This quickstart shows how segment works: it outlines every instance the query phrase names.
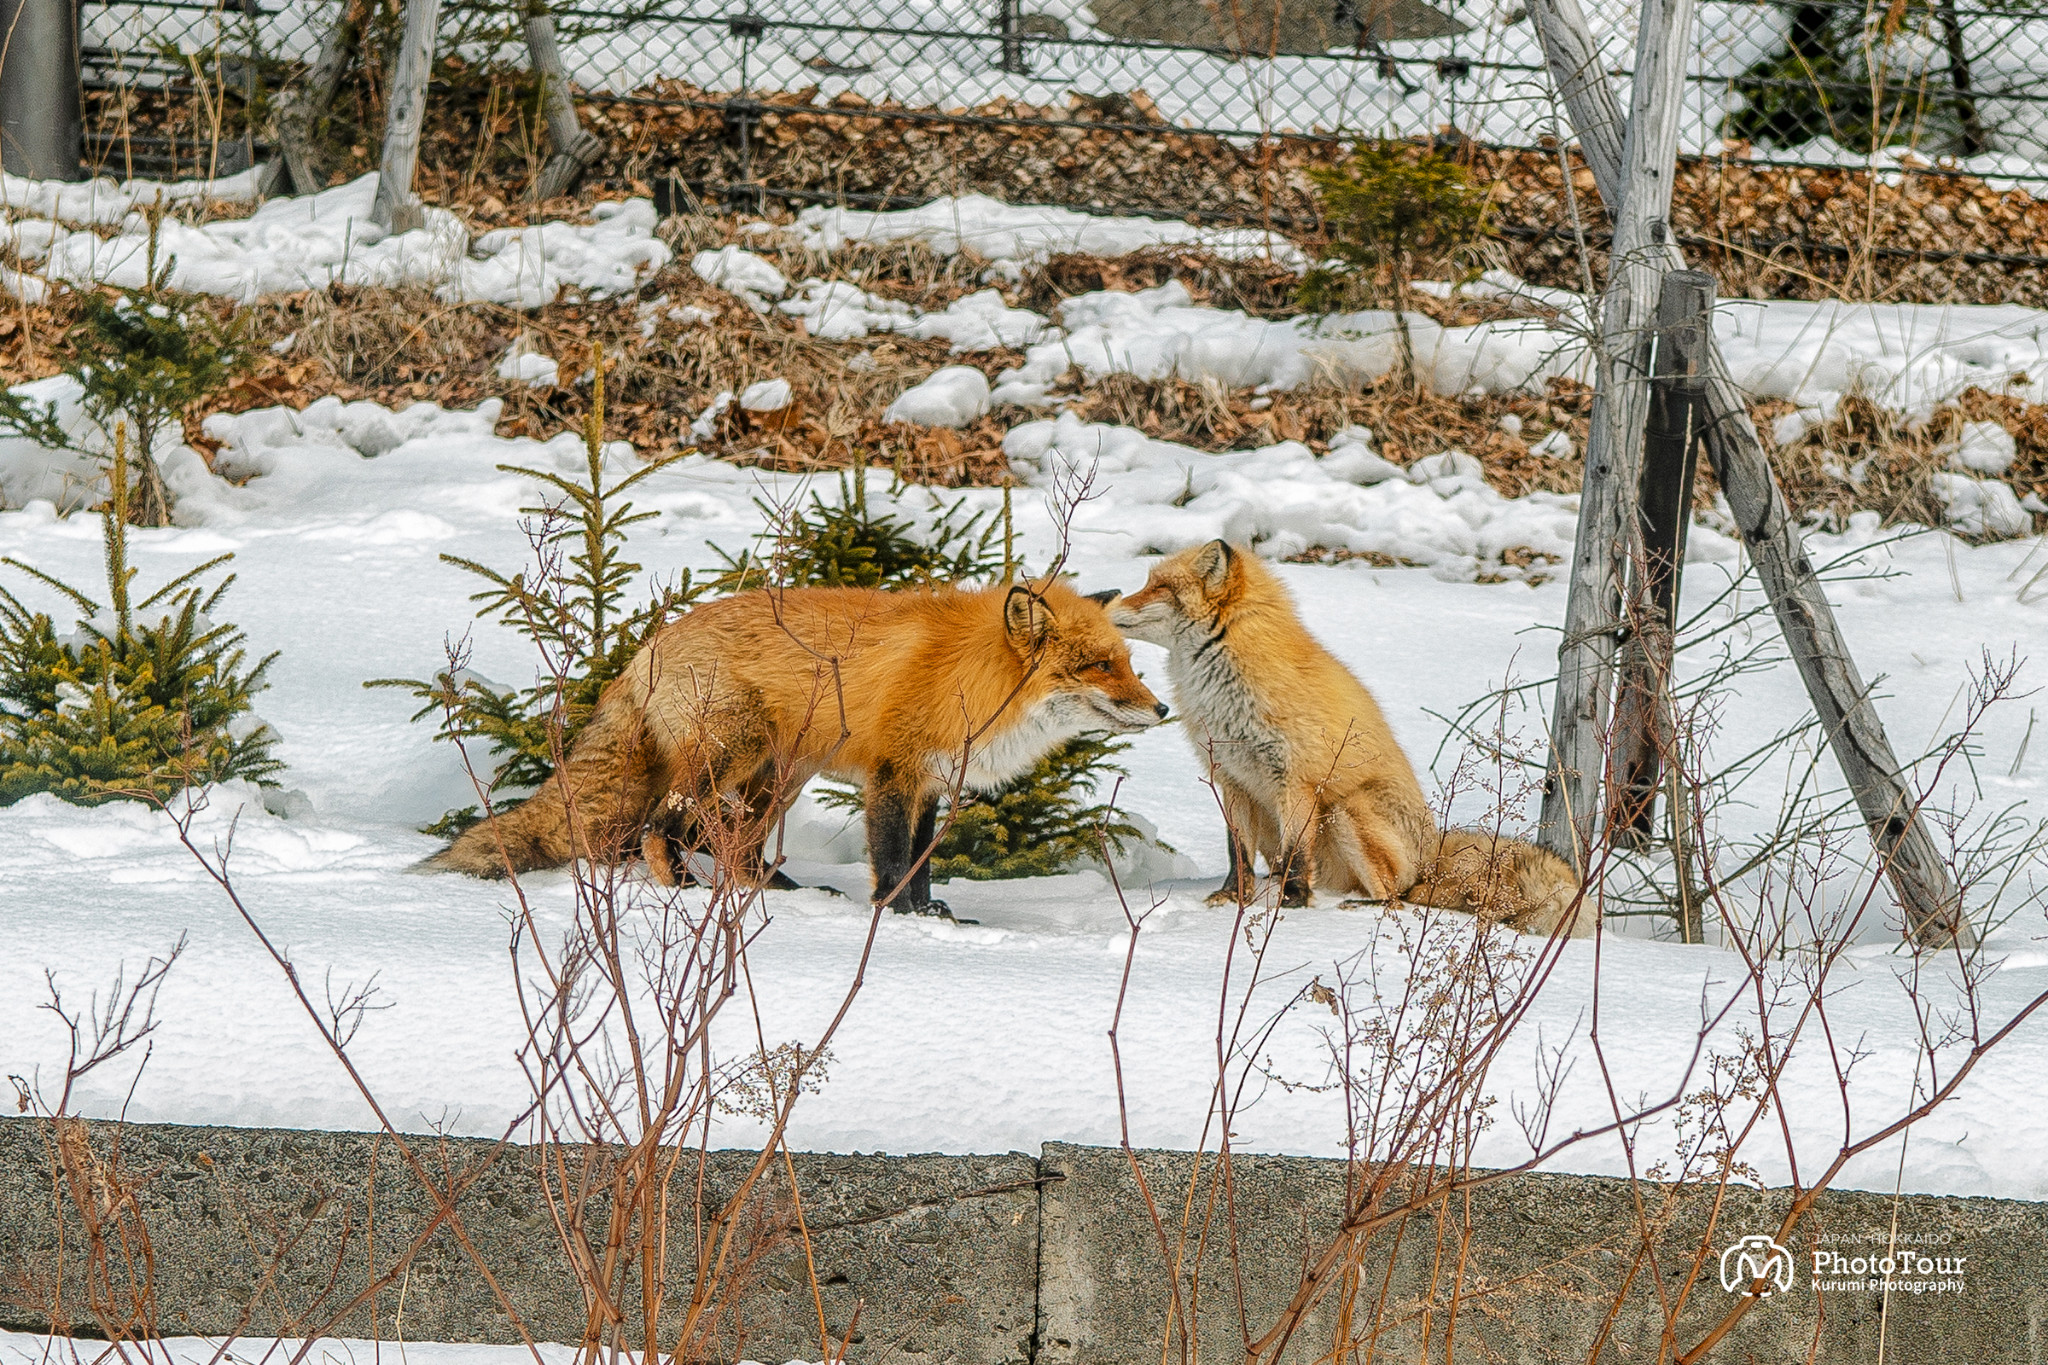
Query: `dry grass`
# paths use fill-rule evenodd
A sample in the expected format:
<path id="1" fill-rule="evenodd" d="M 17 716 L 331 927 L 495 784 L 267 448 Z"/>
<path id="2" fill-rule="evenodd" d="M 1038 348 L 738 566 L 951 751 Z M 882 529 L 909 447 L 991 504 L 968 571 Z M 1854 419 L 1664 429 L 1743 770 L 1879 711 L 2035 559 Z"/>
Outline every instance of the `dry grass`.
<path id="1" fill-rule="evenodd" d="M 971 363 L 993 378 L 1021 360 L 1013 350 L 952 356 L 946 343 L 883 334 L 848 342 L 819 342 L 779 311 L 761 317 L 688 269 L 694 252 L 737 242 L 770 259 L 795 283 L 814 276 L 848 280 L 875 294 L 934 310 L 977 290 L 998 287 L 1011 305 L 1054 315 L 1064 300 L 1095 289 L 1144 290 L 1178 279 L 1197 303 L 1272 318 L 1299 313 L 1293 273 L 1268 261 L 1232 261 L 1202 250 L 1165 246 L 1118 257 L 1058 254 L 1006 284 L 970 251 L 945 257 L 921 242 L 851 244 L 828 256 L 727 214 L 671 216 L 658 229 L 677 259 L 630 298 L 560 303 L 529 313 L 490 304 L 449 304 L 420 289 L 329 289 L 264 300 L 245 311 L 256 362 L 212 410 L 306 404 L 325 394 L 398 406 L 425 400 L 456 408 L 502 399 L 501 434 L 544 437 L 579 426 L 587 406 L 590 353 L 602 344 L 609 373 L 608 433 L 654 456 L 694 445 L 728 459 L 793 472 L 885 464 L 911 480 L 947 485 L 1004 483 L 1011 475 L 1000 448 L 1008 427 L 1043 413 L 1007 409 L 960 431 L 881 422 L 895 396 L 946 364 Z M 1321 453 L 1344 426 L 1368 427 L 1380 454 L 1398 465 L 1454 449 L 1479 458 L 1489 483 L 1505 496 L 1577 490 L 1590 410 L 1590 390 L 1560 379 L 1544 395 L 1445 396 L 1385 382 L 1350 391 L 1327 383 L 1264 396 L 1207 382 L 1111 375 L 1089 384 L 1070 371 L 1065 386 L 1077 415 L 1209 451 L 1246 449 L 1294 439 Z M 2048 496 L 2048 408 L 1974 388 L 1924 422 L 1910 423 L 1867 402 L 1847 401 L 1834 421 L 1773 452 L 1793 510 L 1843 520 L 1853 510 L 1875 510 L 1887 522 L 1940 524 L 1942 509 L 1930 486 L 1962 421 L 1997 421 L 2014 434 L 2020 453 L 2009 478 L 2019 492 Z M 70 356 L 63 338 L 75 307 L 62 291 L 46 305 L 11 304 L 0 312 L 0 380 L 12 383 L 54 374 Z M 591 190 L 542 207 L 498 198 L 487 175 L 444 179 L 433 194 L 478 232 L 543 216 L 574 218 L 636 186 Z M 790 383 L 796 404 L 765 421 L 733 411 L 700 443 L 689 426 L 716 396 L 774 377 Z M 530 348 L 557 360 L 562 382 L 538 389 L 498 377 L 499 360 L 522 335 Z M 1502 304 L 1415 295 L 1410 306 L 1446 325 L 1470 325 L 1498 314 Z M 1533 448 L 1559 429 L 1571 438 L 1571 456 L 1537 455 Z M 682 304 L 710 311 L 712 322 L 689 324 L 668 316 Z M 1754 411 L 1765 437 L 1786 404 L 1760 403 Z M 186 426 L 193 445 L 210 453 L 196 412 Z M 1715 485 L 1703 468 L 1694 500 L 1710 504 Z"/>
<path id="2" fill-rule="evenodd" d="M 1799 516 L 1820 516 L 1829 526 L 1843 526 L 1852 512 L 1875 511 L 1884 525 L 1911 524 L 1938 526 L 1945 521 L 1945 507 L 1933 488 L 1933 475 L 1951 470 L 1949 460 L 1966 422 L 1995 421 L 2014 436 L 2018 454 L 2005 479 L 2021 494 L 2048 494 L 2048 407 L 1973 387 L 1923 419 L 1911 420 L 1855 394 L 1843 400 L 1833 419 L 1780 446 L 1770 441 L 1770 420 L 1793 410 L 1786 402 L 1760 406 L 1758 425 L 1772 449 L 1772 459 L 1789 504 Z"/>
<path id="3" fill-rule="evenodd" d="M 1149 380 L 1119 374 L 1106 376 L 1082 390 L 1072 406 L 1086 420 L 1133 426 L 1153 437 L 1209 450 L 1250 449 L 1284 440 L 1303 441 L 1320 455 L 1343 427 L 1357 425 L 1370 429 L 1378 454 L 1401 466 L 1444 451 L 1459 450 L 1481 460 L 1489 483 L 1508 497 L 1535 491 L 1576 492 L 1581 477 L 1578 454 L 1587 435 L 1591 393 L 1587 387 L 1560 378 L 1543 397 L 1525 394 L 1447 397 L 1427 390 L 1408 389 L 1389 379 L 1357 391 L 1321 383 L 1261 396 L 1248 389 L 1226 390 L 1212 381 L 1196 383 L 1176 378 Z M 1571 437 L 1574 454 L 1562 457 L 1535 454 L 1532 447 L 1560 428 Z"/>
<path id="4" fill-rule="evenodd" d="M 1296 297 L 1300 279 L 1291 269 L 1267 259 L 1229 260 L 1205 250 L 1159 245 L 1112 258 L 1082 253 L 1061 253 L 1026 269 L 1020 288 L 1020 305 L 1050 315 L 1067 299 L 1098 290 L 1136 291 L 1154 288 L 1178 279 L 1196 304 L 1266 317 L 1292 316 L 1302 311 Z"/>

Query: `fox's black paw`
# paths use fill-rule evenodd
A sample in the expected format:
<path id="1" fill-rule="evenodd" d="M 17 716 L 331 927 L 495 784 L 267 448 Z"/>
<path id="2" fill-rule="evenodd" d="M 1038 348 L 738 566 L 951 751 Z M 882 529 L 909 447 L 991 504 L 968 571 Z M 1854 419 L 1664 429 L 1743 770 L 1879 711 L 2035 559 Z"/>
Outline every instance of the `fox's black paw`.
<path id="1" fill-rule="evenodd" d="M 920 902 L 899 901 L 891 907 L 897 914 L 911 914 L 932 917 L 959 924 L 968 925 L 977 924 L 978 921 L 958 918 L 952 911 L 949 905 L 941 900 L 934 899 Z"/>

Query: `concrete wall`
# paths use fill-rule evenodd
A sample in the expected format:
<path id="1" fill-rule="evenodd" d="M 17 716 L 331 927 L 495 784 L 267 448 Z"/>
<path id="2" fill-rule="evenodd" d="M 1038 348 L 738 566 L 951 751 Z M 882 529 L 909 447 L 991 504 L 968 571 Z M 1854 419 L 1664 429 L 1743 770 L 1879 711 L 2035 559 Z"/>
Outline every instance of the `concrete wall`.
<path id="1" fill-rule="evenodd" d="M 1344 1164 L 1299 1158 L 1237 1157 L 1226 1189 L 1210 1159 L 1166 1151 L 1139 1154 L 1158 1224 L 1122 1151 L 1049 1144 L 1039 1156 L 795 1156 L 796 1179 L 827 1324 L 839 1336 L 860 1310 L 849 1359 L 1082 1365 L 1160 1360 L 1176 1310 L 1169 1264 L 1178 1264 L 1182 1322 L 1193 1320 L 1198 1355 L 1218 1361 L 1242 1357 L 1243 1323 L 1269 1323 L 1342 1216 Z M 146 1178 L 139 1197 L 151 1233 L 165 1331 L 277 1333 L 339 1309 L 425 1225 L 433 1207 L 387 1141 L 356 1135 L 133 1125 L 118 1132 L 121 1169 Z M 1712 1194 L 1651 1188 L 1661 1228 L 1655 1269 L 1637 1256 L 1633 1193 L 1623 1181 L 1534 1175 L 1481 1187 L 1442 1229 L 1426 1219 L 1372 1239 L 1358 1269 L 1365 1305 L 1381 1295 L 1403 1308 L 1376 1358 L 1443 1360 L 1447 1294 L 1461 1252 L 1466 1258 L 1451 1354 L 1457 1360 L 1585 1361 L 1619 1286 L 1629 1285 L 1602 1359 L 1654 1358 L 1661 1321 L 1658 1280 L 1669 1294 L 1690 1270 Z M 1966 1261 L 1960 1293 L 1891 1296 L 1883 1357 L 1891 1361 L 2048 1362 L 2048 1206 L 1995 1200 L 1907 1198 L 1895 1210 L 1902 1245 Z M 1894 1201 L 1878 1195 L 1833 1194 L 1801 1233 L 1796 1287 L 1757 1306 L 1712 1358 L 1733 1361 L 1877 1361 L 1880 1296 L 1812 1290 L 1810 1253 L 1819 1237 L 1889 1236 Z M 506 1151 L 460 1199 L 463 1228 L 536 1338 L 577 1340 L 584 1314 L 527 1151 Z M 336 1326 L 339 1334 L 482 1342 L 517 1340 L 510 1319 L 447 1227 L 429 1237 L 401 1288 L 368 1301 Z M 720 1350 L 771 1361 L 818 1356 L 818 1308 L 801 1244 L 783 1239 L 753 1261 L 739 1318 L 723 1319 Z M 53 1265 L 57 1238 L 46 1125 L 0 1119 L 0 1286 Z M 1726 1191 L 1711 1245 L 1774 1226 L 1784 1191 Z M 778 1166 L 748 1213 L 747 1228 L 770 1233 L 793 1225 L 798 1207 Z M 1308 1321 L 1284 1359 L 1307 1362 L 1328 1354 L 1339 1326 L 1336 1296 Z M 1691 1297 L 1681 1337 L 1695 1336 L 1731 1302 L 1710 1261 Z M 751 1153 L 715 1153 L 705 1174 L 704 1208 L 722 1206 L 753 1161 Z M 438 1178 L 454 1179 L 488 1153 L 488 1143 L 422 1139 Z M 0 1294 L 0 1325 L 39 1327 L 36 1313 Z M 115 1155 L 116 1129 L 95 1128 L 102 1161 Z M 688 1294 L 687 1281 L 672 1289 L 665 1321 Z M 1851 1241 L 1828 1244 L 1851 1256 L 1874 1248 Z M 1169 1358 L 1179 1360 L 1186 1329 L 1174 1330 Z"/>

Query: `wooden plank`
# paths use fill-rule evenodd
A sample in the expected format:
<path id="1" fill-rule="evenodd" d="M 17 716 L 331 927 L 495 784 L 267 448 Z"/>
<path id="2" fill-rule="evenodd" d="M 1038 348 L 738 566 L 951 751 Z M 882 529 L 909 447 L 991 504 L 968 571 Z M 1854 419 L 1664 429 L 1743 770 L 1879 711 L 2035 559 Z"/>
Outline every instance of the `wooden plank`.
<path id="1" fill-rule="evenodd" d="M 1580 511 L 1552 725 L 1551 766 L 1546 778 L 1539 842 L 1584 872 L 1599 831 L 1601 781 L 1606 765 L 1609 712 L 1623 605 L 1638 530 L 1635 502 L 1649 398 L 1649 368 L 1659 278 L 1667 264 L 1664 253 L 1693 11 L 1692 0 L 1651 0 L 1644 8 L 1638 37 L 1633 104 L 1621 150 L 1627 181 L 1614 222 L 1608 284 L 1602 307 L 1594 408 L 1584 466 Z"/>
<path id="2" fill-rule="evenodd" d="M 1806 686 L 1904 912 L 1906 930 L 1917 944 L 1974 946 L 1974 934 L 1960 912 L 1960 894 L 1923 821 L 1791 518 L 1747 408 L 1710 330 L 1706 355 L 1703 432 L 1708 458 L 1726 496 Z M 1531 11 L 1545 55 L 1603 200 L 1612 206 L 1626 194 L 1621 141 L 1612 135 L 1622 116 L 1611 83 L 1606 79 L 1577 0 L 1534 0 Z M 1678 245 L 1667 239 L 1662 248 L 1672 269 L 1685 265 Z"/>
<path id="3" fill-rule="evenodd" d="M 1611 763 L 1609 825 L 1611 839 L 1640 847 L 1651 836 L 1664 759 L 1674 741 L 1669 685 L 1679 592 L 1699 444 L 1696 408 L 1715 291 L 1715 279 L 1703 271 L 1673 271 L 1663 276 L 1656 315 L 1656 353 L 1638 499 L 1642 552 L 1636 613 L 1621 649 Z"/>
<path id="4" fill-rule="evenodd" d="M 406 232 L 423 225 L 424 213 L 412 189 L 424 119 L 428 83 L 435 47 L 439 0 L 406 0 L 403 29 L 396 66 L 389 92 L 378 190 L 372 213 L 373 221 L 394 232 Z"/>
<path id="5" fill-rule="evenodd" d="M 546 200 L 569 192 L 587 169 L 603 155 L 604 143 L 582 127 L 574 102 L 572 87 L 560 52 L 551 14 L 542 0 L 529 0 L 524 25 L 531 67 L 541 85 L 543 110 L 554 152 L 536 179 L 530 193 L 535 200 Z"/>

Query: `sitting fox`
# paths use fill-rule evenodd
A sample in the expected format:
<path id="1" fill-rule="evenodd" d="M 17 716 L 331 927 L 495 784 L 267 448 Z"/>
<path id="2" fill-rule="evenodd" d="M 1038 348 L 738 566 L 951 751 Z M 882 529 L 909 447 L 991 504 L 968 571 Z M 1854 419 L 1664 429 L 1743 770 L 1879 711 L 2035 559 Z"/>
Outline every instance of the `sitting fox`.
<path id="1" fill-rule="evenodd" d="M 701 813 L 716 810 L 753 830 L 749 876 L 757 876 L 761 842 L 805 782 L 822 773 L 862 783 L 874 896 L 905 912 L 946 913 L 931 897 L 927 848 L 934 840 L 937 798 L 957 784 L 991 791 L 1025 772 L 1055 747 L 1087 731 L 1130 732 L 1158 723 L 1168 711 L 1134 674 L 1126 645 L 1098 601 L 1054 584 L 904 592 L 843 588 L 756 590 L 700 605 L 656 634 L 607 688 L 556 777 L 521 805 L 466 832 L 428 864 L 487 877 L 560 865 L 577 856 L 616 860 L 637 841 L 654 877 L 671 885 L 685 872 L 683 854 L 706 843 Z"/>
<path id="2" fill-rule="evenodd" d="M 1228 828 L 1230 871 L 1215 900 L 1250 897 L 1254 856 L 1262 853 L 1281 880 L 1281 904 L 1306 905 L 1313 886 L 1380 899 L 1400 896 L 1425 905 L 1466 911 L 1529 933 L 1589 936 L 1595 921 L 1567 865 L 1528 843 L 1461 829 L 1439 832 L 1414 772 L 1366 688 L 1307 631 L 1282 583 L 1254 556 L 1219 540 L 1171 557 L 1154 568 L 1140 593 L 1111 602 L 1110 619 L 1130 637 L 1167 647 L 1175 698 L 1199 755 L 1212 766 Z"/>

